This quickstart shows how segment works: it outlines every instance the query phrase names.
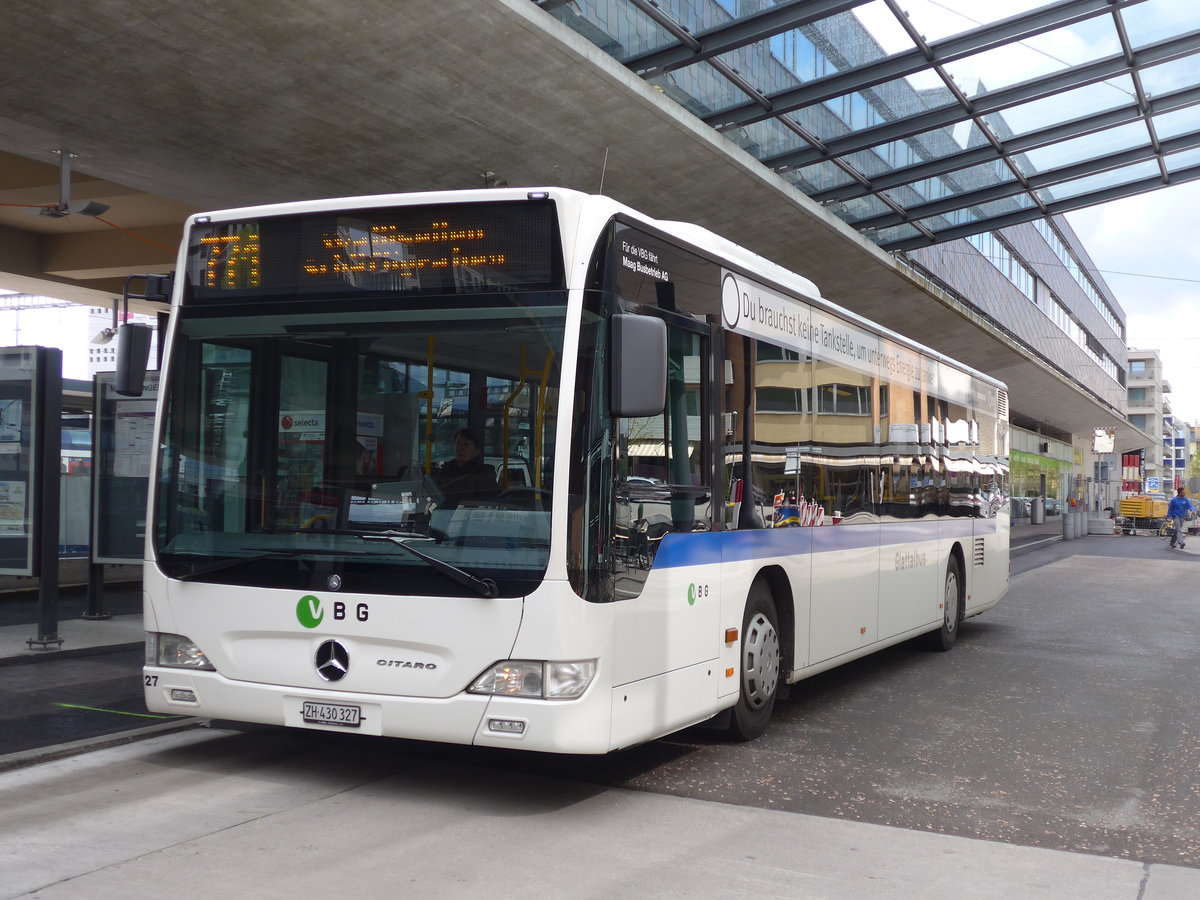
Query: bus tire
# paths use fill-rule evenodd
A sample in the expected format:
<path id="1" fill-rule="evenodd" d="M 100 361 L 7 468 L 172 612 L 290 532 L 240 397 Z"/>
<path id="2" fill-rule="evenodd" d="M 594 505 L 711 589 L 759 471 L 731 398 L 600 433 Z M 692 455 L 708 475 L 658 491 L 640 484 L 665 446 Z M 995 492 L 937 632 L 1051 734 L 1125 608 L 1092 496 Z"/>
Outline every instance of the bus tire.
<path id="1" fill-rule="evenodd" d="M 948 651 L 954 646 L 964 615 L 961 566 L 957 557 L 951 554 L 948 561 L 943 590 L 943 621 L 941 627 L 931 634 L 931 648 L 940 651 Z"/>
<path id="2" fill-rule="evenodd" d="M 734 740 L 749 741 L 761 735 L 767 728 L 779 690 L 782 657 L 776 609 L 770 589 L 764 581 L 754 581 L 748 596 L 741 633 L 740 656 L 740 689 L 738 701 L 732 709 L 728 733 Z"/>

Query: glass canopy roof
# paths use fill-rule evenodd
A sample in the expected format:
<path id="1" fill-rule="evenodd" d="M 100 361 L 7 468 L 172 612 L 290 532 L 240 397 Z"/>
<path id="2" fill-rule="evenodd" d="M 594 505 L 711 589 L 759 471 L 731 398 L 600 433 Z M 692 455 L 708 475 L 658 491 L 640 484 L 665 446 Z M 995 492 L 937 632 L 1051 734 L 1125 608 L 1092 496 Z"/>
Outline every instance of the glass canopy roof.
<path id="1" fill-rule="evenodd" d="M 1200 178 L 1200 9 L 1194 0 L 989 0 L 788 0 L 533 0 L 887 250 L 913 249 Z"/>

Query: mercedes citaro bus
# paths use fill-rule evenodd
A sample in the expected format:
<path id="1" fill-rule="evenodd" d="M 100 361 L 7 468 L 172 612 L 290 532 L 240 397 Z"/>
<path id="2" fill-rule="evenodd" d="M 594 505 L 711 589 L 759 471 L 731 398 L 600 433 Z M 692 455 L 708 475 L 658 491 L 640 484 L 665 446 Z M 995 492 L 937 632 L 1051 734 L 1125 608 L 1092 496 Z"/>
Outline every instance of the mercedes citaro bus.
<path id="1" fill-rule="evenodd" d="M 146 703 L 155 712 L 437 741 L 570 753 L 606 753 L 707 721 L 743 741 L 762 733 L 788 684 L 919 635 L 941 650 L 952 646 L 963 620 L 993 606 L 1007 590 L 1009 537 L 1007 395 L 1003 384 L 824 300 L 814 284 L 696 225 L 654 220 L 605 197 L 552 188 L 403 194 L 241 208 L 190 217 L 168 296 L 170 303 L 145 563 Z M 449 464 L 464 428 L 481 454 Z M 458 490 L 466 466 L 473 490 Z"/>

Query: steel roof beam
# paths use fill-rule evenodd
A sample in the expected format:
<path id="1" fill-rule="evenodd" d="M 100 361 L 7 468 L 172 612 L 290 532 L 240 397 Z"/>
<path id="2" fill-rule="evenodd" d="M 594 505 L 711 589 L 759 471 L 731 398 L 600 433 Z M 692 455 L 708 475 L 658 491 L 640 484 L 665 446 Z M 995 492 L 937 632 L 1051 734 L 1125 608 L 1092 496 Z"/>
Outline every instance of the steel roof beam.
<path id="1" fill-rule="evenodd" d="M 885 249 L 903 250 L 986 231 L 1200 177 L 1200 167 L 1168 174 L 1165 156 L 1200 146 L 1200 131 L 1177 136 L 1159 146 L 1151 125 L 1151 144 L 1026 176 L 1013 160 L 1019 154 L 1139 120 L 1152 121 L 1152 115 L 1200 103 L 1200 85 L 1149 100 L 1139 89 L 1137 102 L 1072 120 L 1007 140 L 994 139 L 984 146 L 867 179 L 811 195 L 821 203 L 873 196 L 891 208 L 891 212 L 847 223 L 865 232 L 905 224 L 922 232 L 920 236 L 879 245 Z M 739 84 L 753 99 L 701 118 L 708 125 L 724 130 L 774 119 L 790 124 L 786 114 L 927 70 L 942 71 L 946 63 L 1111 13 L 1120 27 L 1120 11 L 1146 0 L 1063 0 L 929 45 L 914 36 L 915 49 L 768 96 Z M 782 171 L 828 161 L 842 166 L 844 156 L 972 120 L 986 131 L 986 117 L 1022 104 L 1121 75 L 1147 66 L 1183 58 L 1200 51 L 1200 29 L 1134 51 L 1123 33 L 1120 53 L 968 99 L 960 94 L 954 103 L 761 160 L 766 165 Z M 625 65 L 646 79 L 699 62 L 718 63 L 717 56 L 853 9 L 866 0 L 797 0 L 695 35 L 671 19 L 674 44 L 625 60 Z M 883 192 L 987 163 L 1008 164 L 1017 178 L 905 209 Z M 1040 198 L 1037 191 L 1152 159 L 1159 160 L 1161 176 L 1049 203 Z M 929 219 L 1022 195 L 1034 201 L 1029 208 L 934 232 L 930 230 Z M 630 0 L 657 21 L 665 15 L 653 0 Z"/>
<path id="2" fill-rule="evenodd" d="M 643 53 L 622 62 L 641 77 L 650 78 L 696 63 L 804 26 L 865 4 L 872 0 L 796 0 L 751 16 L 692 35 L 692 41 L 680 40 L 677 44 Z"/>
<path id="3" fill-rule="evenodd" d="M 810 149 L 793 151 L 760 160 L 773 168 L 805 166 L 937 129 L 950 127 L 972 117 L 960 104 L 954 103 L 925 112 L 828 140 L 824 152 Z M 1071 89 L 1106 80 L 1130 70 L 1122 53 L 1077 66 L 1046 76 L 980 95 L 971 99 L 974 115 L 983 116 Z M 1137 67 L 1143 67 L 1184 58 L 1200 51 L 1200 29 L 1141 48 L 1135 53 Z"/>
<path id="4" fill-rule="evenodd" d="M 1171 186 L 1200 180 L 1200 165 L 1173 172 L 1167 181 L 1157 176 L 1047 204 L 1048 215 L 1056 215 Z M 881 249 L 895 252 L 915 249 L 962 238 L 988 231 L 992 231 L 1043 218 L 1043 213 L 1036 207 L 966 225 L 936 231 L 932 241 L 927 238 L 910 238 L 878 243 Z M 918 223 L 908 223 L 917 228 Z"/>
<path id="5" fill-rule="evenodd" d="M 861 197 L 991 162 L 1000 162 L 1003 158 L 1139 120 L 1144 116 L 1139 104 L 1135 103 L 1066 122 L 1004 141 L 1002 154 L 990 146 L 982 146 L 920 164 L 896 170 L 871 178 L 867 184 L 852 184 L 813 193 L 810 197 L 819 202 L 844 201 Z M 1157 96 L 1148 101 L 1149 114 L 1156 115 L 1200 104 L 1200 85 Z"/>
<path id="6" fill-rule="evenodd" d="M 929 45 L 929 55 L 918 48 L 768 96 L 775 113 L 790 112 L 957 60 L 995 47 L 1025 39 L 1147 1 L 1143 0 L 1063 0 L 1056 4 L 1006 19 Z M 705 116 L 702 121 L 721 130 L 753 124 L 769 117 L 758 104 L 745 103 Z"/>
<path id="7" fill-rule="evenodd" d="M 1043 171 L 1027 177 L 1028 187 L 1017 181 L 1010 181 L 907 208 L 903 216 L 892 213 L 849 222 L 854 227 L 860 229 L 879 229 L 969 208 L 1009 197 L 1044 189 L 1084 177 L 1200 147 L 1200 131 L 1193 131 L 1161 142 L 1159 150 L 1149 144 L 1102 156 L 1079 163 Z"/>

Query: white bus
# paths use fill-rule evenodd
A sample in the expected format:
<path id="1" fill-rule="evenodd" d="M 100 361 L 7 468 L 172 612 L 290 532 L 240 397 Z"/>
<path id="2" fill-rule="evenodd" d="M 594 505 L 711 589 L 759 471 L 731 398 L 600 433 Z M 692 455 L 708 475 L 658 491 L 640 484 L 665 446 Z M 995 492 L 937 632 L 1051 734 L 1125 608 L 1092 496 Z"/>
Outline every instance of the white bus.
<path id="1" fill-rule="evenodd" d="M 155 712 L 437 741 L 569 753 L 606 753 L 707 721 L 743 741 L 760 734 L 789 684 L 918 635 L 948 650 L 963 620 L 994 606 L 1008 588 L 1007 397 L 1004 385 L 825 301 L 813 284 L 697 226 L 653 220 L 604 197 L 551 188 L 405 194 L 232 209 L 189 218 L 177 266 L 158 419 L 160 453 L 152 479 L 145 573 L 145 702 Z M 483 456 L 456 464 L 475 473 L 471 494 L 458 493 L 446 467 L 458 442 Z"/>

